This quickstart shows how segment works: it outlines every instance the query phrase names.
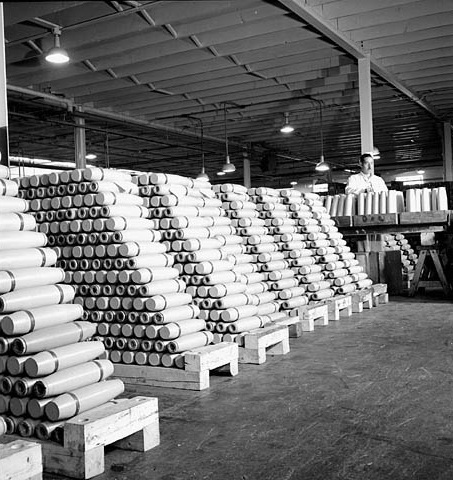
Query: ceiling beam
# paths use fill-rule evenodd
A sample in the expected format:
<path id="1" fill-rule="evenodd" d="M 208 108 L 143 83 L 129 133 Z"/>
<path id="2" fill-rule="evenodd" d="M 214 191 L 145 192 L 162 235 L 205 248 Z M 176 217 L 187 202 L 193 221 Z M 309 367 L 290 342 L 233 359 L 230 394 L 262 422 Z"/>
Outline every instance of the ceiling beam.
<path id="1" fill-rule="evenodd" d="M 349 54 L 358 60 L 366 57 L 369 53 L 364 50 L 343 32 L 334 27 L 334 25 L 323 17 L 313 8 L 309 6 L 302 0 L 279 0 L 280 3 L 297 15 L 303 21 L 313 27 Z M 425 101 L 415 92 L 401 83 L 395 75 L 380 65 L 376 59 L 370 56 L 370 67 L 372 71 L 410 99 L 431 114 L 436 120 L 440 121 L 444 120 L 441 116 L 429 103 Z"/>

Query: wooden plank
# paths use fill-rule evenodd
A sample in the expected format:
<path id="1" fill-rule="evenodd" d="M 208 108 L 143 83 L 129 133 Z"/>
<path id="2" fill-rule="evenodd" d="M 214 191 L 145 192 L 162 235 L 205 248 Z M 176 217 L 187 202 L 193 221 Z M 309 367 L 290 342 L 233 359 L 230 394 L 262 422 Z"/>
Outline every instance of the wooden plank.
<path id="1" fill-rule="evenodd" d="M 335 216 L 337 217 L 332 217 L 337 227 L 351 227 L 353 224 L 352 216 Z"/>
<path id="2" fill-rule="evenodd" d="M 3 480 L 42 480 L 42 475 L 43 467 L 41 446 L 37 443 L 23 440 L 16 440 L 12 442 L 0 445 L 0 478 Z"/>
<path id="3" fill-rule="evenodd" d="M 265 362 L 267 354 L 272 355 L 283 355 L 289 353 L 289 332 L 287 326 L 273 325 L 245 333 L 243 338 L 244 342 L 244 347 L 239 348 L 239 363 L 244 363 L 261 364 Z"/>
<path id="4" fill-rule="evenodd" d="M 79 479 L 88 479 L 103 473 L 105 468 L 104 457 L 104 447 L 100 446 L 85 452 L 74 451 L 64 448 L 63 446 L 53 442 L 34 439 L 34 442 L 40 444 L 42 451 L 42 468 L 44 472 L 57 474 Z M 23 440 L 15 435 L 6 435 L 1 439 L 10 440 Z"/>
<path id="5" fill-rule="evenodd" d="M 379 225 L 393 225 L 398 224 L 398 214 L 373 214 L 371 215 L 359 215 L 353 216 L 353 226 Z"/>
<path id="6" fill-rule="evenodd" d="M 102 445 L 109 445 L 141 430 L 152 422 L 158 417 L 158 398 L 138 396 L 131 399 L 123 399 L 113 400 L 99 407 L 72 418 L 65 423 L 64 430 L 64 447 L 74 451 L 87 451 Z"/>
<path id="7" fill-rule="evenodd" d="M 230 365 L 230 374 L 233 376 L 238 374 L 238 359 L 239 353 L 237 344 L 233 342 L 223 342 L 219 344 L 202 347 L 196 350 L 192 350 L 185 353 L 184 358 L 186 371 L 192 371 L 213 370 L 226 365 Z"/>
<path id="8" fill-rule="evenodd" d="M 195 390 L 203 390 L 209 387 L 209 370 L 197 371 L 187 371 L 182 369 L 172 368 L 131 365 L 115 364 L 114 376 L 122 379 L 124 383 L 128 384 L 155 387 L 162 387 Z"/>
<path id="9" fill-rule="evenodd" d="M 328 307 L 329 321 L 339 321 L 341 316 L 342 311 L 348 316 L 352 316 L 352 295 L 344 295 L 325 300 Z"/>
<path id="10" fill-rule="evenodd" d="M 303 307 L 299 308 L 299 317 L 301 318 L 303 331 L 314 331 L 315 321 L 317 325 L 325 326 L 328 325 L 328 305 L 324 303 L 316 305 L 310 305 Z"/>
<path id="11" fill-rule="evenodd" d="M 427 250 L 426 249 L 422 249 L 418 258 L 415 270 L 414 277 L 411 283 L 411 287 L 409 291 L 409 297 L 410 297 L 414 296 L 418 288 L 418 285 L 420 281 L 421 275 L 423 269 L 427 254 Z"/>
<path id="12" fill-rule="evenodd" d="M 373 308 L 373 297 L 371 289 L 364 289 L 359 291 L 352 294 L 352 309 L 353 313 L 361 313 L 365 307 L 371 309 Z"/>
<path id="13" fill-rule="evenodd" d="M 286 317 L 275 322 L 276 325 L 282 325 L 288 327 L 289 335 L 290 338 L 299 338 L 302 334 L 302 323 L 299 317 L 296 309 L 290 311 L 290 316 Z"/>
<path id="14" fill-rule="evenodd" d="M 440 259 L 438 250 L 434 249 L 430 249 L 430 254 L 433 260 L 434 265 L 438 275 L 440 282 L 445 294 L 448 296 L 451 294 L 451 290 L 449 284 L 445 275 L 444 269 Z"/>
<path id="15" fill-rule="evenodd" d="M 400 213 L 400 224 L 425 224 L 444 223 L 448 222 L 449 211 L 434 211 L 432 212 L 404 212 Z"/>
<path id="16" fill-rule="evenodd" d="M 402 258 L 401 251 L 392 251 L 384 252 L 384 277 L 379 280 L 386 283 L 387 283 L 387 289 L 390 294 L 395 295 L 401 295 L 404 289 L 403 284 L 403 277 Z"/>

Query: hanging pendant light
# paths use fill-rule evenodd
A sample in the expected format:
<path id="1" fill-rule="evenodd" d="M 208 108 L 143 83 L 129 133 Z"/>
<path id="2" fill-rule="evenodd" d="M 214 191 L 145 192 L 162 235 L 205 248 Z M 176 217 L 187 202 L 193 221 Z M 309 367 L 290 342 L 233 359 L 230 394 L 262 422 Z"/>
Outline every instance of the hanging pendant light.
<path id="1" fill-rule="evenodd" d="M 203 123 L 201 119 L 199 119 L 200 121 L 201 135 L 201 153 L 202 157 L 201 158 L 202 162 L 202 166 L 200 174 L 195 178 L 198 180 L 208 181 L 210 180 L 208 175 L 206 174 L 205 169 L 205 165 L 204 144 L 204 134 Z"/>
<path id="2" fill-rule="evenodd" d="M 321 155 L 320 160 L 317 164 L 315 168 L 316 171 L 323 172 L 328 171 L 330 168 L 329 164 L 325 161 L 324 157 L 323 138 L 323 125 L 322 108 L 322 104 L 320 103 L 320 129 L 321 151 Z"/>
<path id="3" fill-rule="evenodd" d="M 205 173 L 205 169 L 203 165 L 201 172 L 196 178 L 198 180 L 209 181 L 209 176 Z"/>
<path id="4" fill-rule="evenodd" d="M 321 162 L 318 162 L 315 168 L 316 170 L 321 172 L 328 171 L 330 168 L 329 164 L 324 160 L 324 156 L 322 154 L 320 161 Z"/>
<path id="5" fill-rule="evenodd" d="M 69 56 L 66 50 L 60 46 L 60 41 L 61 29 L 55 27 L 52 32 L 54 36 L 54 46 L 47 53 L 45 57 L 46 61 L 50 63 L 59 64 L 63 64 L 69 62 Z"/>
<path id="6" fill-rule="evenodd" d="M 294 127 L 289 124 L 289 112 L 285 112 L 285 122 L 282 127 L 281 126 L 280 132 L 286 134 L 291 133 L 294 131 Z"/>
<path id="7" fill-rule="evenodd" d="M 224 116 L 225 138 L 225 147 L 226 159 L 225 163 L 222 167 L 222 170 L 223 174 L 235 172 L 236 168 L 234 164 L 232 163 L 231 163 L 229 154 L 228 145 L 227 124 L 227 117 L 226 104 L 224 104 Z"/>

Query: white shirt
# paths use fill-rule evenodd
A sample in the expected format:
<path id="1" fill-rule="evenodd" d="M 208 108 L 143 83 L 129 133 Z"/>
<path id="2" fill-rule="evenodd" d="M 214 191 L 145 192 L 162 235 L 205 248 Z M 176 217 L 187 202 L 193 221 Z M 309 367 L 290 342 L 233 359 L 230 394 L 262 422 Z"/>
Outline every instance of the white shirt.
<path id="1" fill-rule="evenodd" d="M 375 192 L 388 191 L 388 189 L 383 179 L 376 175 L 366 176 L 361 172 L 358 174 L 352 175 L 349 177 L 345 192 L 348 194 L 357 194 L 367 191 Z"/>

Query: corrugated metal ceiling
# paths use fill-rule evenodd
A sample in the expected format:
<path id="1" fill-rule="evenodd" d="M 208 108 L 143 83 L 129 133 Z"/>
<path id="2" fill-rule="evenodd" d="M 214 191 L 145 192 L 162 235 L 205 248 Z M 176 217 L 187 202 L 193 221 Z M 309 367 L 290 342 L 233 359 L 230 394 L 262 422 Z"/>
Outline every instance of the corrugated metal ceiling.
<path id="1" fill-rule="evenodd" d="M 325 158 L 338 170 L 356 165 L 360 147 L 357 61 L 325 36 L 301 20 L 291 3 L 308 7 L 334 29 L 344 35 L 374 59 L 400 82 L 409 88 L 436 113 L 437 119 L 378 76 L 373 74 L 373 107 L 375 143 L 381 151 L 380 170 L 404 165 L 409 168 L 441 164 L 440 120 L 450 118 L 453 107 L 453 2 L 449 0 L 305 0 L 274 1 L 247 0 L 237 1 L 9 2 L 4 2 L 8 84 L 57 95 L 88 107 L 126 115 L 139 121 L 134 125 L 93 115 L 94 110 L 86 114 L 88 148 L 97 151 L 99 164 L 105 162 L 107 130 L 110 165 L 196 175 L 200 167 L 199 136 L 201 119 L 206 137 L 218 138 L 205 141 L 207 169 L 211 176 L 224 161 L 224 105 L 227 109 L 227 131 L 232 144 L 232 160 L 240 167 L 241 160 L 240 144 L 253 145 L 252 178 L 256 183 L 277 185 L 295 177 L 311 176 L 320 154 L 320 104 L 323 110 Z M 73 115 L 64 108 L 44 105 L 42 100 L 9 91 L 11 153 L 73 161 Z M 61 67 L 46 64 L 41 53 L 52 46 L 51 24 L 62 26 L 61 42 L 71 55 L 71 64 Z M 285 137 L 279 132 L 286 111 L 297 131 Z M 240 181 L 241 171 L 239 167 L 230 180 Z"/>

